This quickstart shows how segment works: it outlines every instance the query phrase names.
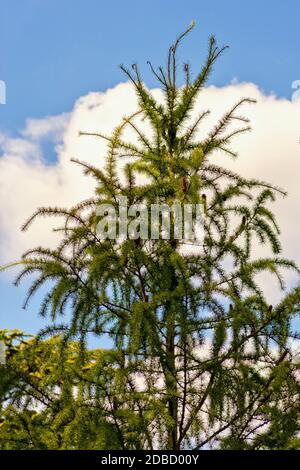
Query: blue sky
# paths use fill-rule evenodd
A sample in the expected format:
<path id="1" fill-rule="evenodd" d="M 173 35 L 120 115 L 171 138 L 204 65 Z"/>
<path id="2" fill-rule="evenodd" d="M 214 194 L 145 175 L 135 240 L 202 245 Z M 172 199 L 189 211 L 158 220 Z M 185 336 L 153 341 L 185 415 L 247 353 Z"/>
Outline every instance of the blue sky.
<path id="1" fill-rule="evenodd" d="M 291 83 L 300 77 L 300 37 L 299 30 L 300 0 L 271 0 L 259 1 L 217 0 L 213 1 L 191 0 L 180 1 L 166 0 L 139 1 L 135 0 L 105 2 L 100 0 L 0 0 L 0 79 L 7 83 L 7 105 L 0 105 L 0 130 L 10 135 L 17 135 L 24 125 L 27 118 L 38 118 L 70 111 L 77 98 L 91 91 L 103 91 L 125 80 L 117 65 L 122 63 L 127 64 L 138 62 L 144 72 L 143 76 L 150 87 L 155 84 L 146 65 L 148 58 L 155 65 L 164 64 L 167 48 L 179 32 L 185 29 L 192 19 L 198 25 L 180 50 L 180 56 L 197 68 L 205 53 L 209 34 L 215 34 L 220 45 L 228 44 L 230 48 L 219 62 L 212 77 L 214 85 L 226 85 L 234 79 L 255 83 L 266 93 L 274 92 L 277 96 L 291 98 Z M 32 304 L 27 313 L 20 310 L 24 288 L 15 289 L 5 277 L 0 279 L 0 327 L 18 327 L 33 332 L 42 324 L 36 319 L 35 310 L 38 304 L 38 299 Z M 49 162 L 53 160 L 54 149 L 50 147 L 45 149 Z"/>
<path id="2" fill-rule="evenodd" d="M 123 79 L 117 64 L 137 62 L 144 66 L 146 79 L 150 78 L 145 61 L 150 58 L 154 64 L 161 64 L 165 59 L 166 48 L 178 33 L 184 29 L 192 19 L 196 20 L 197 26 L 193 33 L 193 38 L 186 41 L 181 51 L 182 56 L 189 59 L 196 66 L 205 50 L 207 36 L 213 32 L 221 44 L 230 44 L 230 49 L 216 68 L 213 80 L 218 85 L 227 83 L 236 76 L 241 81 L 252 81 L 267 91 L 273 91 L 280 96 L 291 96 L 291 81 L 300 77 L 299 62 L 300 40 L 299 28 L 300 4 L 298 0 L 268 0 L 262 1 L 216 0 L 212 1 L 194 0 L 177 1 L 167 0 L 140 1 L 134 0 L 114 0 L 110 2 L 97 0 L 0 0 L 0 78 L 7 83 L 7 105 L 0 107 L 0 126 L 12 132 L 21 127 L 27 117 L 38 117 L 70 110 L 76 98 L 92 90 L 103 90 L 114 85 Z"/>

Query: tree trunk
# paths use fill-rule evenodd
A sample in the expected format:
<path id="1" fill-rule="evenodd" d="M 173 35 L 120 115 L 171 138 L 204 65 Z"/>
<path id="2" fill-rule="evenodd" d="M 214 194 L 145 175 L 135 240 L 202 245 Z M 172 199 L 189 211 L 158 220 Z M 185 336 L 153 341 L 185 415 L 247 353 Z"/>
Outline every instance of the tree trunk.
<path id="1" fill-rule="evenodd" d="M 175 354 L 175 310 L 173 302 L 168 302 L 166 312 L 166 329 L 167 333 L 166 342 L 166 368 L 165 372 L 167 396 L 168 396 L 168 412 L 173 424 L 168 427 L 168 440 L 167 445 L 169 450 L 178 450 L 178 408 L 177 385 Z M 172 267 L 171 275 L 170 292 L 173 292 L 177 284 L 175 273 Z"/>

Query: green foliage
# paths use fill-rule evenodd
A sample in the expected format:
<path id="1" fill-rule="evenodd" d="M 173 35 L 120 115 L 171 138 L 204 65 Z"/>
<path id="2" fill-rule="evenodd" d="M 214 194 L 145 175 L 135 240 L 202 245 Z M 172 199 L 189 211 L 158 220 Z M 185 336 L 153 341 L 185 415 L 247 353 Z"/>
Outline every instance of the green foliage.
<path id="1" fill-rule="evenodd" d="M 111 366 L 116 363 L 113 352 L 104 350 L 94 350 L 83 357 L 80 353 L 80 344 L 76 342 L 65 343 L 58 335 L 46 341 L 38 342 L 34 339 L 27 341 L 22 340 L 12 346 L 11 342 L 15 339 L 15 332 L 11 333 L 4 331 L 2 335 L 7 345 L 7 360 L 1 371 L 0 391 L 2 407 L 0 413 L 0 449 L 122 449 L 122 443 L 119 433 L 111 421 L 105 401 L 105 389 L 115 378 L 115 372 Z M 96 394 L 91 384 L 91 377 L 101 385 Z M 109 366 L 102 375 L 100 364 Z"/>
<path id="2" fill-rule="evenodd" d="M 282 269 L 298 270 L 293 262 L 280 257 L 279 229 L 269 204 L 285 192 L 257 179 L 247 179 L 210 161 L 217 150 L 236 158 L 230 146 L 233 138 L 249 130 L 248 120 L 239 114 L 242 105 L 254 103 L 252 99 L 243 98 L 228 111 L 207 136 L 200 139 L 198 130 L 209 111 L 204 111 L 191 123 L 191 115 L 198 97 L 206 83 L 216 60 L 224 50 L 217 47 L 214 37 L 210 39 L 207 58 L 199 73 L 192 80 L 189 64 L 184 65 L 184 85 L 179 87 L 176 54 L 179 45 L 193 25 L 177 39 L 169 51 L 166 69 L 150 66 L 164 92 L 164 103 L 158 103 L 144 84 L 136 63 L 130 69 L 121 67 L 135 88 L 139 103 L 139 111 L 124 119 L 111 136 L 81 133 L 105 139 L 108 149 L 105 169 L 100 170 L 87 163 L 75 160 L 95 182 L 95 197 L 70 208 L 41 208 L 23 225 L 25 231 L 37 217 L 57 217 L 64 222 L 59 228 L 63 237 L 56 249 L 37 247 L 24 254 L 16 284 L 26 277 L 35 275 L 24 306 L 41 286 L 51 286 L 41 304 L 40 315 L 49 318 L 49 327 L 42 331 L 35 341 L 19 345 L 15 356 L 9 360 L 1 379 L 2 420 L 0 442 L 1 448 L 78 448 L 169 449 L 215 447 L 239 449 L 260 448 L 297 448 L 299 427 L 299 363 L 287 344 L 289 340 L 299 338 L 290 325 L 300 308 L 300 289 L 296 288 L 287 294 L 278 305 L 269 306 L 257 280 L 257 274 L 272 273 L 284 289 Z M 196 253 L 183 252 L 180 240 L 102 240 L 97 234 L 97 205 L 107 202 L 116 207 L 119 196 L 126 196 L 131 204 L 174 203 L 201 203 L 205 210 L 204 243 Z M 90 332 L 99 337 L 107 333 L 116 343 L 113 351 L 88 350 L 87 343 Z M 270 257 L 257 259 L 254 247 L 259 243 L 270 249 Z M 135 141 L 127 141 L 123 134 L 128 128 L 136 133 Z M 121 179 L 116 167 L 125 160 L 126 164 Z M 138 175 L 147 175 L 147 182 L 138 185 Z M 145 122 L 151 130 L 151 134 L 143 132 Z"/>

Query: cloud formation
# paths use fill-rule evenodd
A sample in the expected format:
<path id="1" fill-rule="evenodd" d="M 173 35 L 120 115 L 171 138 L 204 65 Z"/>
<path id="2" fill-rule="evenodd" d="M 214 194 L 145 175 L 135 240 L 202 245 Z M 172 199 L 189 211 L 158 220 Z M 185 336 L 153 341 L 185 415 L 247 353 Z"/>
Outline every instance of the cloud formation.
<path id="1" fill-rule="evenodd" d="M 28 233 L 20 233 L 20 227 L 37 207 L 50 205 L 69 206 L 82 199 L 91 195 L 94 188 L 93 180 L 82 175 L 81 169 L 70 162 L 71 157 L 83 160 L 101 167 L 104 162 L 106 143 L 100 139 L 84 136 L 79 137 L 79 131 L 109 133 L 120 121 L 123 116 L 128 115 L 137 109 L 137 103 L 133 87 L 128 83 L 123 83 L 102 93 L 91 93 L 78 99 L 71 113 L 47 117 L 43 119 L 28 119 L 25 129 L 20 132 L 20 136 L 13 138 L 0 133 L 0 238 L 1 242 L 0 253 L 1 263 L 13 261 L 27 248 L 44 244 L 50 245 L 55 243 L 56 235 L 51 232 L 51 228 L 45 221 L 37 222 Z M 224 165 L 245 176 L 263 179 L 287 190 L 289 194 L 285 199 L 279 198 L 274 207 L 282 232 L 284 255 L 294 259 L 300 264 L 300 252 L 298 242 L 300 234 L 299 211 L 300 187 L 299 183 L 300 163 L 300 98 L 293 101 L 278 98 L 272 95 L 266 96 L 253 83 L 233 83 L 224 87 L 211 86 L 204 89 L 197 102 L 195 114 L 210 108 L 211 114 L 199 132 L 204 135 L 232 105 L 243 96 L 257 99 L 257 105 L 245 106 L 244 114 L 251 119 L 252 132 L 237 138 L 233 143 L 233 147 L 241 155 L 234 162 L 219 153 L 213 159 L 220 164 Z M 57 160 L 51 164 L 45 160 L 42 142 L 50 140 L 56 153 Z M 161 91 L 152 90 L 156 97 L 161 99 Z"/>

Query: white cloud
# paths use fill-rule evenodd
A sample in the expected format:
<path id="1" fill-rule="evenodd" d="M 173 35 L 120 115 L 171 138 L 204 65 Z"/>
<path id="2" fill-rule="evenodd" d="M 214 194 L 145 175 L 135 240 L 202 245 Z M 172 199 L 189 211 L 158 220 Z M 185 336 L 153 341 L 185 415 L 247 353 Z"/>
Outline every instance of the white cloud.
<path id="1" fill-rule="evenodd" d="M 70 117 L 70 113 L 65 113 L 55 116 L 50 116 L 40 119 L 27 119 L 25 128 L 22 132 L 22 135 L 26 138 L 33 140 L 40 140 L 44 138 L 51 138 L 54 140 L 58 140 L 62 139 L 68 123 Z"/>
<path id="2" fill-rule="evenodd" d="M 128 115 L 138 108 L 133 88 L 129 83 L 123 83 L 103 93 L 91 93 L 78 99 L 72 112 L 40 119 L 29 119 L 19 138 L 12 138 L 0 134 L 0 205 L 1 241 L 0 254 L 2 262 L 13 261 L 26 248 L 46 243 L 53 243 L 55 238 L 45 221 L 38 222 L 28 233 L 20 233 L 20 227 L 26 218 L 39 206 L 55 205 L 68 206 L 90 195 L 93 190 L 93 180 L 83 176 L 80 168 L 70 162 L 70 158 L 77 158 L 99 166 L 103 165 L 105 153 L 105 142 L 100 139 L 85 136 L 79 137 L 79 131 L 109 133 L 120 121 L 123 116 Z M 298 242 L 300 234 L 299 211 L 300 187 L 299 183 L 300 163 L 299 126 L 300 100 L 291 101 L 270 96 L 266 96 L 252 83 L 235 83 L 220 88 L 211 86 L 203 90 L 197 103 L 197 113 L 205 108 L 213 111 L 200 131 L 203 135 L 215 124 L 217 119 L 240 98 L 245 96 L 257 99 L 257 104 L 244 107 L 244 115 L 250 118 L 253 129 L 252 133 L 239 137 L 232 145 L 241 155 L 237 161 L 231 161 L 219 153 L 213 159 L 219 163 L 225 165 L 246 176 L 260 178 L 282 187 L 290 193 L 287 199 L 279 198 L 274 207 L 281 227 L 285 255 L 300 261 Z M 52 140 L 56 146 L 57 162 L 51 166 L 44 159 L 41 142 L 46 138 Z M 154 90 L 155 96 L 159 98 L 161 94 L 159 90 Z"/>

